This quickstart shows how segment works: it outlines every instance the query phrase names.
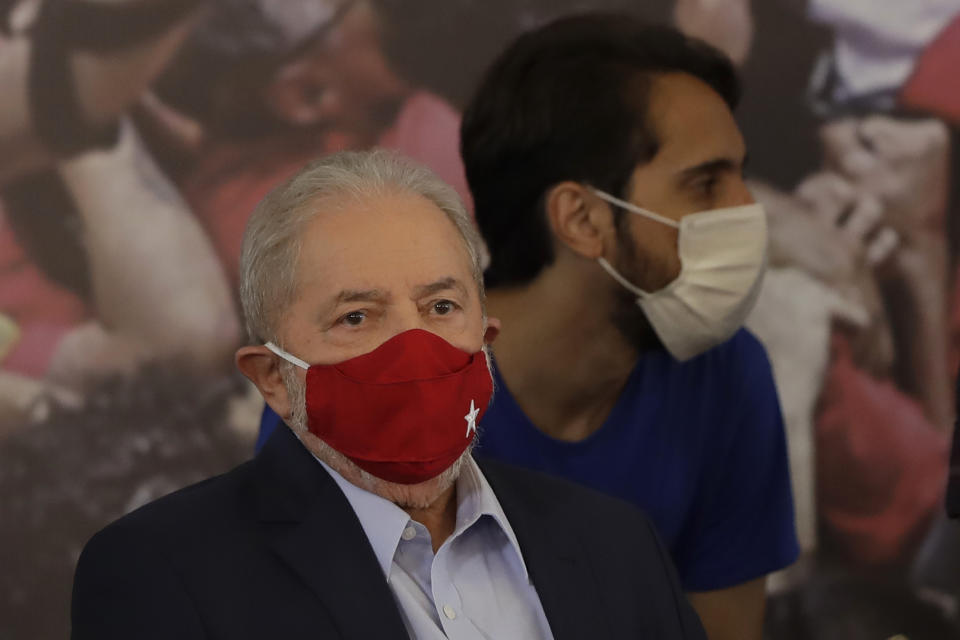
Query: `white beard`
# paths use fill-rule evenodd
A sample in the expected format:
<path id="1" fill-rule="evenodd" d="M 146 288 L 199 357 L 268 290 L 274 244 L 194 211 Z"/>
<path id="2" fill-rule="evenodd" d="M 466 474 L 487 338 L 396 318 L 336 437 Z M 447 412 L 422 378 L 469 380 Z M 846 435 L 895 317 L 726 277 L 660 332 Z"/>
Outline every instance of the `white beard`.
<path id="1" fill-rule="evenodd" d="M 457 481 L 463 464 L 471 454 L 476 437 L 463 453 L 445 470 L 431 479 L 415 484 L 403 484 L 391 482 L 377 477 L 362 469 L 344 455 L 310 432 L 306 413 L 305 384 L 296 374 L 293 366 L 283 362 L 280 371 L 292 408 L 289 426 L 298 438 L 311 453 L 330 467 L 351 483 L 391 502 L 404 509 L 424 509 L 430 506 Z"/>

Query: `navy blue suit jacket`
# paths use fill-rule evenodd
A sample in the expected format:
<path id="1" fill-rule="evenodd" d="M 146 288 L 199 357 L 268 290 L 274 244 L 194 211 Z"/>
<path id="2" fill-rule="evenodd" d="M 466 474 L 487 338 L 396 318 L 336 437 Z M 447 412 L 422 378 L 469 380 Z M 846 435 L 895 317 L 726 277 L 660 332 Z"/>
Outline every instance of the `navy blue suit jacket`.
<path id="1" fill-rule="evenodd" d="M 398 640 L 407 636 L 397 605 L 357 517 L 334 481 L 286 427 L 276 431 L 258 456 L 226 474 L 181 490 L 127 515 L 95 535 L 85 547 L 76 570 L 72 610 L 74 640 L 224 639 L 233 640 L 272 638 L 315 640 L 323 638 Z M 482 467 L 513 528 L 556 640 L 579 640 L 591 638 L 705 639 L 702 627 L 679 587 L 668 558 L 647 519 L 632 506 L 563 481 L 483 461 Z"/>

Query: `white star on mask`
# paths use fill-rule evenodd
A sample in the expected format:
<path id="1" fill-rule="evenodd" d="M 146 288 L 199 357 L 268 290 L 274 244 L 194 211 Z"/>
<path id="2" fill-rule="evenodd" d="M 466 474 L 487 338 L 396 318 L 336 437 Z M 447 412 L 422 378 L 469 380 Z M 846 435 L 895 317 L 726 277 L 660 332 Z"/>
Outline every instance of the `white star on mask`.
<path id="1" fill-rule="evenodd" d="M 471 400 L 471 404 L 469 412 L 464 417 L 467 423 L 467 428 L 465 436 L 466 437 L 470 436 L 471 431 L 476 432 L 476 420 L 479 413 L 479 408 L 476 408 L 473 400 Z"/>

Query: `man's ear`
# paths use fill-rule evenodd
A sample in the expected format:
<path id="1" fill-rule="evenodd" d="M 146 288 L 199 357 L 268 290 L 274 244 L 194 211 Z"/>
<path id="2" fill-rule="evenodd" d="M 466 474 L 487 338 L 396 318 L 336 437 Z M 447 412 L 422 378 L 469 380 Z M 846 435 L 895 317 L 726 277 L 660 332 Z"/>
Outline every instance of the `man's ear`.
<path id="1" fill-rule="evenodd" d="M 484 335 L 484 344 L 488 345 L 492 344 L 500 333 L 501 325 L 499 318 L 493 317 L 487 317 Z"/>
<path id="2" fill-rule="evenodd" d="M 615 235 L 612 210 L 601 199 L 593 196 L 584 185 L 571 181 L 565 181 L 553 186 L 548 192 L 544 203 L 545 211 L 551 230 L 559 242 L 574 252 L 592 261 L 603 256 L 606 243 L 610 242 Z"/>
<path id="3" fill-rule="evenodd" d="M 288 394 L 280 372 L 278 359 L 270 350 L 263 346 L 243 346 L 236 352 L 235 361 L 238 368 L 258 389 L 268 405 L 285 421 L 289 420 L 292 409 Z"/>

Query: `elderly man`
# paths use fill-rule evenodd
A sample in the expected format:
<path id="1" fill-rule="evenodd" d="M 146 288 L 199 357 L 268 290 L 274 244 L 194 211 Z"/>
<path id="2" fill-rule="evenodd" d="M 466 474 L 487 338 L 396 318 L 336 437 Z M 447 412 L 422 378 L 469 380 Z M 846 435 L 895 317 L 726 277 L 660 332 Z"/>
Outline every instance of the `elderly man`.
<path id="1" fill-rule="evenodd" d="M 703 638 L 703 632 L 648 521 L 630 506 L 556 480 L 494 464 L 477 466 L 469 452 L 493 389 L 484 345 L 498 332 L 498 321 L 485 317 L 477 237 L 455 192 L 425 169 L 384 152 L 336 154 L 311 165 L 269 195 L 254 212 L 247 228 L 242 255 L 241 298 L 253 344 L 237 351 L 237 365 L 290 427 L 278 430 L 255 459 L 226 474 L 168 496 L 125 517 L 94 536 L 83 552 L 75 575 L 73 638 L 445 638 Z"/>

